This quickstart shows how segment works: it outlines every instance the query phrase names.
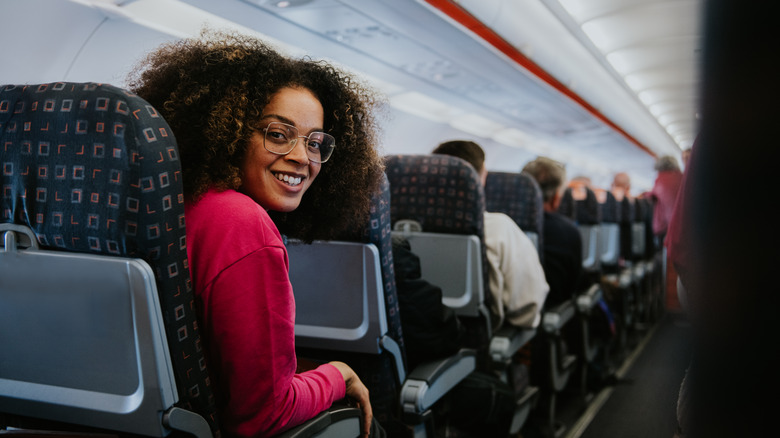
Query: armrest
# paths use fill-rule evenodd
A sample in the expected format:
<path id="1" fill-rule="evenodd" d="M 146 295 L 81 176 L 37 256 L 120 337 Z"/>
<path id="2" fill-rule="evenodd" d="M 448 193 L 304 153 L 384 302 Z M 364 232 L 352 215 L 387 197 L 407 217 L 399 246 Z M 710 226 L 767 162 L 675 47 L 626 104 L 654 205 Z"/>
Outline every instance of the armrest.
<path id="1" fill-rule="evenodd" d="M 358 408 L 339 405 L 335 405 L 302 424 L 275 436 L 275 438 L 307 438 L 309 437 L 328 438 L 356 437 L 360 435 L 361 425 L 362 411 Z"/>
<path id="2" fill-rule="evenodd" d="M 388 335 L 384 335 L 380 340 L 380 344 L 383 349 L 390 353 L 394 360 L 397 375 L 400 382 L 404 382 L 406 379 L 406 370 L 403 361 L 403 357 L 401 353 L 400 347 L 396 341 Z"/>
<path id="3" fill-rule="evenodd" d="M 644 277 L 646 274 L 646 265 L 641 262 L 634 264 L 632 272 L 634 277 L 635 278 L 640 279 Z"/>
<path id="4" fill-rule="evenodd" d="M 489 354 L 494 362 L 503 363 L 509 360 L 521 347 L 529 342 L 536 334 L 536 329 L 512 327 L 513 326 L 504 326 L 496 332 L 491 340 L 489 348 Z"/>
<path id="5" fill-rule="evenodd" d="M 548 333 L 557 333 L 568 321 L 572 319 L 575 314 L 575 308 L 573 303 L 570 299 L 553 308 L 546 310 L 542 317 L 542 323 L 541 325 L 544 331 Z"/>
<path id="6" fill-rule="evenodd" d="M 633 282 L 633 272 L 631 268 L 627 268 L 620 273 L 618 283 L 620 288 L 626 289 L 630 287 Z"/>
<path id="7" fill-rule="evenodd" d="M 455 386 L 476 369 L 476 352 L 469 349 L 462 349 L 457 353 L 443 359 L 424 363 L 416 367 L 408 376 L 401 390 L 401 404 L 404 413 L 415 414 L 422 414 Z"/>
<path id="8" fill-rule="evenodd" d="M 589 314 L 592 309 L 598 302 L 601 298 L 603 294 L 600 284 L 593 284 L 587 291 L 577 297 L 576 300 L 577 310 L 582 314 Z"/>
<path id="9" fill-rule="evenodd" d="M 172 407 L 163 414 L 163 424 L 167 427 L 173 430 L 182 431 L 190 434 L 196 438 L 212 438 L 213 436 L 209 425 L 203 417 L 194 412 L 175 407 Z"/>

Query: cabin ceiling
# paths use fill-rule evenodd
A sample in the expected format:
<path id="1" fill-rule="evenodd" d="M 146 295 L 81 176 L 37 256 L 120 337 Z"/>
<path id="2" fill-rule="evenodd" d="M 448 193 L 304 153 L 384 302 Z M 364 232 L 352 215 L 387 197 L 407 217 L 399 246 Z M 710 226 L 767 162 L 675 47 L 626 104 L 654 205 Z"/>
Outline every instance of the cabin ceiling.
<path id="1" fill-rule="evenodd" d="M 46 8 L 55 12 L 40 18 L 61 41 L 71 41 L 69 50 L 41 51 L 51 45 L 41 33 L 26 33 L 32 40 L 16 45 L 20 57 L 33 50 L 41 56 L 33 59 L 43 80 L 103 80 L 123 76 L 137 58 L 166 39 L 197 35 L 204 22 L 214 28 L 232 27 L 258 34 L 291 53 L 329 59 L 367 76 L 386 94 L 400 122 L 388 124 L 387 149 L 407 153 L 427 153 L 440 141 L 458 134 L 490 144 L 489 169 L 517 171 L 524 161 L 540 153 L 568 163 L 576 172 L 605 177 L 619 171 L 628 171 L 640 187 L 652 184 L 654 156 L 677 155 L 694 140 L 697 127 L 698 58 L 701 41 L 699 18 L 702 0 L 219 0 L 8 0 L 0 8 L 7 12 L 9 3 L 30 14 Z M 8 35 L 24 33 L 23 22 L 4 13 L 0 19 Z M 90 20 L 76 28 L 58 17 L 69 15 L 66 3 Z M 533 74 L 534 66 L 517 62 L 518 53 L 552 76 L 558 85 Z M 411 118 L 423 119 L 418 132 L 394 132 L 411 125 Z M 0 83 L 12 76 L 10 67 L 0 67 Z M 509 50 L 497 47 L 496 40 L 505 41 Z M 485 39 L 485 34 L 492 31 L 501 38 Z"/>
<path id="2" fill-rule="evenodd" d="M 333 59 L 378 79 L 397 108 L 503 144 L 553 156 L 568 162 L 591 162 L 590 170 L 603 170 L 603 164 L 619 158 L 629 170 L 652 169 L 654 156 L 678 154 L 693 143 L 697 127 L 698 55 L 702 43 L 699 24 L 702 0 L 464 0 L 452 2 L 488 27 L 602 115 L 604 120 L 528 70 L 476 33 L 435 6 L 443 1 L 403 0 L 236 0 L 270 15 L 279 20 L 266 20 L 242 10 L 239 4 L 232 13 L 208 0 L 183 0 L 189 4 L 214 13 L 322 57 Z M 434 145 L 420 144 L 420 152 L 428 152 Z"/>

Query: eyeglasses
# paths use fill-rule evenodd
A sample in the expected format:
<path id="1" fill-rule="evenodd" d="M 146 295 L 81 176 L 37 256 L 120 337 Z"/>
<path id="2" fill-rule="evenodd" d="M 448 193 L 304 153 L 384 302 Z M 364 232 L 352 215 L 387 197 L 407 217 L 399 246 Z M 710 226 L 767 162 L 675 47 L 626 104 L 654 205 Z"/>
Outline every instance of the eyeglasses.
<path id="1" fill-rule="evenodd" d="M 274 154 L 281 155 L 287 155 L 293 150 L 299 137 L 305 139 L 306 152 L 309 160 L 318 163 L 325 163 L 330 157 L 335 147 L 335 138 L 329 134 L 322 132 L 313 132 L 307 136 L 299 135 L 298 129 L 294 126 L 285 123 L 277 122 L 271 122 L 264 130 L 264 146 L 266 150 Z"/>

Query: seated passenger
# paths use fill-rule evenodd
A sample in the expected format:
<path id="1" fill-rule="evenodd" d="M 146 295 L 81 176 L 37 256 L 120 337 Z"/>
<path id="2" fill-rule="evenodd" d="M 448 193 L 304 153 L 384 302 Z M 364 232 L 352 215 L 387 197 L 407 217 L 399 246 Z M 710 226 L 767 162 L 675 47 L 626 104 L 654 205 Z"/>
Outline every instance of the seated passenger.
<path id="1" fill-rule="evenodd" d="M 355 400 L 364 412 L 364 434 L 381 435 L 385 433 L 373 418 L 368 391 L 354 371 L 343 362 L 331 362 L 298 374 L 294 338 L 295 307 L 283 234 L 307 241 L 332 238 L 347 227 L 362 226 L 367 217 L 372 194 L 378 189 L 383 167 L 374 146 L 373 95 L 354 78 L 324 62 L 284 57 L 259 41 L 248 37 L 215 33 L 164 45 L 154 52 L 137 67 L 130 81 L 133 90 L 161 111 L 177 138 L 182 163 L 183 177 L 188 255 L 207 361 L 214 384 L 221 428 L 228 436 L 267 437 L 307 421 L 346 395 Z"/>
<path id="2" fill-rule="evenodd" d="M 538 183 L 542 191 L 544 215 L 543 248 L 544 273 L 550 288 L 550 291 L 544 306 L 552 307 L 573 298 L 577 291 L 582 273 L 582 239 L 576 224 L 570 219 L 557 212 L 565 186 L 566 174 L 565 167 L 560 163 L 547 157 L 539 157 L 526 164 L 522 170 L 532 176 Z"/>
<path id="3" fill-rule="evenodd" d="M 484 215 L 484 226 L 485 242 L 489 264 L 489 282 L 494 304 L 492 314 L 498 317 L 494 327 L 500 327 L 505 321 L 517 327 L 534 328 L 539 325 L 541 318 L 541 310 L 547 296 L 549 289 L 536 248 L 528 237 L 510 217 L 504 214 L 486 211 Z M 484 150 L 474 141 L 454 140 L 442 143 L 434 149 L 432 153 L 455 156 L 468 162 L 478 171 L 484 188 L 488 172 L 484 165 L 485 155 Z"/>

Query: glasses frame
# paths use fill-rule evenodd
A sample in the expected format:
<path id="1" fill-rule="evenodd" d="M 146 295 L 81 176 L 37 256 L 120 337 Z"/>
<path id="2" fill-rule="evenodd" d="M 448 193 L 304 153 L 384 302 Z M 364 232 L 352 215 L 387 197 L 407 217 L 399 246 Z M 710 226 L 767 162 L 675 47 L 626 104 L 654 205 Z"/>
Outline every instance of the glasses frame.
<path id="1" fill-rule="evenodd" d="M 308 145 L 305 149 L 308 159 L 313 162 L 321 164 L 327 162 L 330 158 L 336 146 L 335 138 L 330 134 L 320 131 L 311 132 L 308 136 L 302 135 L 296 135 L 289 141 L 290 147 L 286 152 L 279 152 L 272 150 L 267 147 L 267 137 L 269 128 L 275 124 L 283 126 L 297 134 L 301 134 L 297 127 L 283 122 L 273 121 L 261 130 L 264 132 L 263 139 L 263 145 L 266 150 L 271 153 L 277 155 L 285 156 L 292 152 L 297 144 L 298 138 L 304 138 L 308 142 L 310 137 L 315 134 L 322 134 L 333 139 L 333 144 L 327 157 L 323 160 L 314 159 L 310 156 Z"/>

